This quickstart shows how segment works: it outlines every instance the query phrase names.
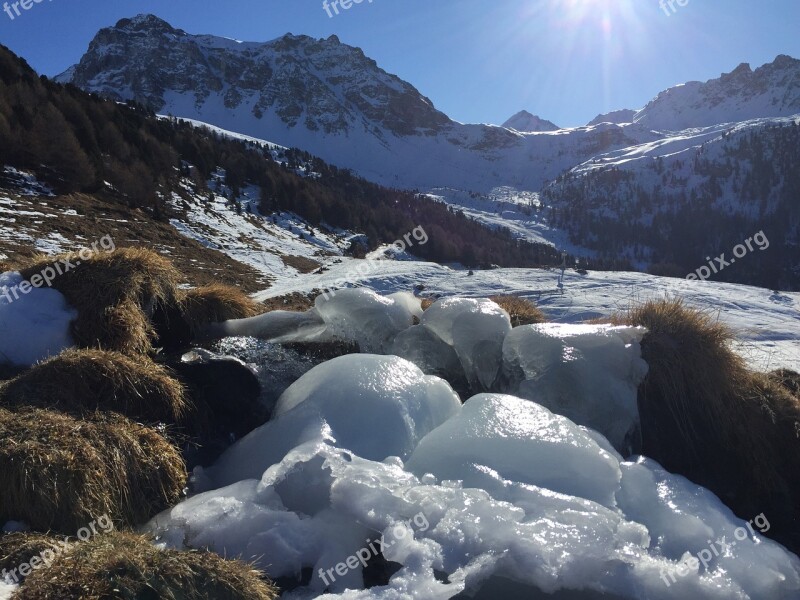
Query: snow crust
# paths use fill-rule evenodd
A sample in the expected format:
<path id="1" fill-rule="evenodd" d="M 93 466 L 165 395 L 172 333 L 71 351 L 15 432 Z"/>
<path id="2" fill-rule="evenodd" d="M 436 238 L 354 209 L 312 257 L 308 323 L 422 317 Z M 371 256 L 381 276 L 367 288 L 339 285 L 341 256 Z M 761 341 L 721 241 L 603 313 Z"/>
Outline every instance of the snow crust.
<path id="1" fill-rule="evenodd" d="M 31 288 L 27 294 L 23 294 L 19 287 L 24 281 L 22 275 L 16 272 L 0 273 L 0 363 L 8 363 L 19 366 L 28 366 L 54 355 L 73 345 L 70 333 L 70 322 L 77 317 L 77 311 L 69 307 L 63 295 L 53 288 Z"/>

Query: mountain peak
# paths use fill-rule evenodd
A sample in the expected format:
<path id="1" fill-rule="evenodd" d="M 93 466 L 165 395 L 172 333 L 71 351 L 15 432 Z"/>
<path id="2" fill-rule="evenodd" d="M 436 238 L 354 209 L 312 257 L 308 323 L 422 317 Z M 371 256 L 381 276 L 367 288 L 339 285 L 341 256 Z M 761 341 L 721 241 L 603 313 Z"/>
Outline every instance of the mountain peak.
<path id="1" fill-rule="evenodd" d="M 123 18 L 116 23 L 114 29 L 138 31 L 143 30 L 176 31 L 171 25 L 162 19 L 152 14 L 143 13 L 130 18 Z"/>
<path id="2" fill-rule="evenodd" d="M 514 115 L 501 126 L 509 129 L 513 129 L 520 132 L 533 132 L 554 131 L 560 129 L 558 126 L 551 122 L 534 115 L 526 110 L 522 110 Z"/>

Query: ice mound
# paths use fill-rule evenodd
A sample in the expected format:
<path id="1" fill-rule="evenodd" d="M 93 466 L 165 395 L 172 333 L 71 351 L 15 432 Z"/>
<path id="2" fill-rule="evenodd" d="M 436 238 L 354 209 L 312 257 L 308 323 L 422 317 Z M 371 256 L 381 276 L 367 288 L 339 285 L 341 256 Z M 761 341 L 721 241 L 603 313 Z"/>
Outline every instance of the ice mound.
<path id="1" fill-rule="evenodd" d="M 472 389 L 485 391 L 492 390 L 501 368 L 503 340 L 512 329 L 509 316 L 499 305 L 487 299 L 447 298 L 435 302 L 424 314 L 421 321 L 422 325 L 432 331 L 446 343 L 452 346 L 458 356 L 467 379 Z"/>
<path id="2" fill-rule="evenodd" d="M 800 560 L 770 540 L 754 535 L 732 551 L 687 573 L 682 561 L 708 541 L 731 535 L 742 525 L 716 497 L 679 477 L 669 475 L 652 463 L 621 463 L 622 482 L 617 491 L 620 507 L 611 508 L 587 499 L 504 478 L 494 471 L 494 492 L 410 474 L 396 458 L 374 463 L 320 441 L 301 445 L 266 471 L 262 477 L 196 496 L 154 518 L 144 529 L 171 547 L 208 547 L 222 555 L 253 560 L 271 576 L 297 579 L 304 568 L 312 569 L 311 580 L 282 596 L 294 599 L 450 599 L 464 592 L 482 598 L 530 599 L 563 590 L 559 598 L 669 599 L 733 599 L 796 598 L 800 592 Z M 363 567 L 381 551 L 385 558 L 402 566 L 386 585 L 363 590 Z M 552 434 L 564 451 L 573 442 L 551 421 Z M 490 397 L 482 403 L 503 409 L 503 401 Z M 587 456 L 592 444 L 584 439 Z M 491 596 L 499 588 L 507 593 Z M 473 476 L 467 467 L 462 476 Z"/>
<path id="3" fill-rule="evenodd" d="M 396 294 L 392 296 L 382 296 L 370 290 L 360 288 L 340 290 L 329 296 L 321 295 L 315 300 L 315 309 L 327 326 L 327 335 L 357 342 L 362 352 L 370 352 L 382 353 L 387 351 L 392 341 L 396 335 L 414 324 L 414 317 L 421 313 L 420 302 L 409 294 Z"/>
<path id="4" fill-rule="evenodd" d="M 642 328 L 595 325 L 541 324 L 515 328 L 506 336 L 503 346 L 504 367 L 507 373 L 509 393 L 534 401 L 575 422 L 599 431 L 624 455 L 630 455 L 639 427 L 637 400 L 638 386 L 646 375 L 648 367 L 641 357 L 640 342 L 646 331 Z"/>
<path id="5" fill-rule="evenodd" d="M 8 363 L 19 366 L 30 366 L 39 361 L 58 354 L 66 348 L 73 346 L 70 330 L 71 321 L 77 317 L 77 312 L 68 305 L 63 295 L 55 289 L 30 287 L 28 293 L 23 293 L 23 289 L 27 289 L 22 276 L 16 272 L 0 273 L 0 363 Z"/>
<path id="6" fill-rule="evenodd" d="M 497 497 L 502 497 L 503 491 L 497 489 L 498 483 L 506 480 L 538 486 L 560 493 L 592 500 L 608 507 L 615 506 L 614 494 L 619 487 L 621 473 L 618 460 L 601 447 L 583 428 L 535 403 L 514 397 L 497 394 L 481 394 L 468 400 L 460 413 L 424 437 L 406 464 L 407 469 L 420 477 L 430 472 L 439 479 L 463 481 L 466 486 L 486 489 Z"/>
<path id="7" fill-rule="evenodd" d="M 279 461 L 293 448 L 307 441 L 326 439 L 367 459 L 381 460 L 392 455 L 406 459 L 425 435 L 457 413 L 461 406 L 460 399 L 444 380 L 426 375 L 412 363 L 399 357 L 359 354 L 340 357 L 326 362 L 314 368 L 289 387 L 281 396 L 275 408 L 273 420 L 251 433 L 226 452 L 210 472 L 211 479 L 219 486 L 247 478 L 259 478 L 269 466 Z"/>

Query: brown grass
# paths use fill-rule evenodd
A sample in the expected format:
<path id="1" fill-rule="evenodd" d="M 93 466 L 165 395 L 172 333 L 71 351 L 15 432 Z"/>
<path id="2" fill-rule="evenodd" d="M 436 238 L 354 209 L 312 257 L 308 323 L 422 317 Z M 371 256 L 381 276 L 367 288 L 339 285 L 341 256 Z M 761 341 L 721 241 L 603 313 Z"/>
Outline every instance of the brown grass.
<path id="1" fill-rule="evenodd" d="M 37 365 L 0 387 L 0 406 L 51 408 L 80 417 L 99 411 L 114 411 L 134 419 L 149 423 L 177 423 L 190 411 L 182 385 L 163 367 L 144 357 L 127 356 L 117 352 L 81 349 L 66 351 L 55 357 Z"/>
<path id="2" fill-rule="evenodd" d="M 641 325 L 649 329 L 642 343 L 642 354 L 649 367 L 648 375 L 640 386 L 638 401 L 642 425 L 643 453 L 657 460 L 669 471 L 682 474 L 715 492 L 742 518 L 765 512 L 778 524 L 773 534 L 787 544 L 800 544 L 800 530 L 797 519 L 800 500 L 800 400 L 766 376 L 748 371 L 742 359 L 730 348 L 733 332 L 708 313 L 688 308 L 679 299 L 648 302 L 612 319 L 617 324 Z"/>
<path id="3" fill-rule="evenodd" d="M 96 254 L 83 262 L 73 253 L 58 257 L 40 256 L 33 259 L 21 272 L 26 280 L 62 258 L 72 260 L 77 266 L 53 280 L 52 286 L 63 294 L 71 306 L 77 308 L 78 316 L 72 327 L 73 338 L 78 346 L 88 348 L 100 348 L 132 354 L 149 352 L 156 333 L 150 319 L 157 308 L 176 303 L 177 284 L 182 276 L 168 260 L 147 249 L 123 248 L 112 253 Z"/>
<path id="4" fill-rule="evenodd" d="M 278 590 L 250 565 L 240 561 L 226 560 L 208 551 L 185 552 L 158 549 L 145 537 L 129 533 L 116 532 L 94 537 L 86 542 L 73 544 L 48 567 L 34 571 L 14 596 L 15 600 L 50 600 L 54 598 L 84 600 L 156 600 L 271 600 L 277 597 Z"/>
<path id="5" fill-rule="evenodd" d="M 10 572 L 24 563 L 29 563 L 32 558 L 41 556 L 44 552 L 60 550 L 61 546 L 58 539 L 48 535 L 27 532 L 25 533 L 13 533 L 0 536 L 0 570 L 6 570 Z M 15 574 L 20 579 L 18 570 Z"/>
<path id="6" fill-rule="evenodd" d="M 295 269 L 302 274 L 311 273 L 320 267 L 321 263 L 312 259 L 303 256 L 287 255 L 281 255 L 280 257 L 284 265 Z"/>
<path id="7" fill-rule="evenodd" d="M 513 327 L 547 322 L 547 318 L 543 312 L 531 301 L 517 296 L 508 295 L 490 297 L 489 299 L 501 306 L 510 316 Z"/>
<path id="8" fill-rule="evenodd" d="M 315 306 L 315 298 L 323 292 L 316 290 L 308 294 L 297 292 L 267 299 L 262 303 L 266 312 L 277 310 L 300 312 L 305 312 Z"/>
<path id="9" fill-rule="evenodd" d="M 768 374 L 770 379 L 800 399 L 800 373 L 787 369 L 778 369 Z"/>
<path id="10" fill-rule="evenodd" d="M 264 306 L 253 300 L 237 288 L 219 284 L 214 284 L 190 290 L 180 299 L 181 314 L 194 334 L 206 324 L 223 322 L 228 320 L 252 317 L 264 312 Z"/>
<path id="11" fill-rule="evenodd" d="M 56 531 L 71 535 L 98 516 L 107 515 L 120 525 L 135 526 L 143 523 L 162 510 L 174 504 L 181 498 L 186 479 L 184 463 L 178 451 L 156 432 L 116 414 L 97 414 L 90 420 L 79 420 L 64 414 L 38 409 L 25 409 L 16 413 L 0 408 L 0 521 L 16 520 L 25 522 L 37 531 Z"/>

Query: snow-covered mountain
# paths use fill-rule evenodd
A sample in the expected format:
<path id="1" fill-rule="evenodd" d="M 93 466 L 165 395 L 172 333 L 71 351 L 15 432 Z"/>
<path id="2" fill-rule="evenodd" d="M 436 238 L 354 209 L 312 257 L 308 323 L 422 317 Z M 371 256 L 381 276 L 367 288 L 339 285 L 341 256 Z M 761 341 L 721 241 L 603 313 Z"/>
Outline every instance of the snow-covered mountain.
<path id="1" fill-rule="evenodd" d="M 633 122 L 638 111 L 630 109 L 622 109 L 599 115 L 587 124 L 590 126 L 608 122 L 610 123 L 621 124 L 629 123 Z"/>
<path id="2" fill-rule="evenodd" d="M 634 117 L 633 121 L 655 129 L 675 131 L 724 123 L 738 122 L 761 117 L 772 117 L 789 116 L 800 113 L 800 60 L 781 54 L 772 62 L 754 70 L 747 64 L 741 64 L 730 73 L 704 83 L 695 81 L 673 87 L 661 93 Z"/>
<path id="3" fill-rule="evenodd" d="M 120 100 L 135 99 L 159 112 L 194 119 L 287 146 L 302 148 L 337 166 L 347 167 L 378 183 L 409 188 L 456 187 L 485 193 L 500 185 L 536 192 L 562 172 L 599 154 L 665 138 L 659 131 L 674 131 L 762 117 L 790 116 L 800 112 L 800 62 L 785 55 L 754 71 L 746 65 L 707 83 L 692 82 L 664 91 L 640 111 L 623 110 L 596 117 L 586 128 L 562 129 L 523 110 L 501 126 L 455 123 L 412 85 L 383 70 L 360 49 L 341 43 L 336 36 L 320 39 L 289 34 L 266 43 L 241 42 L 210 35 L 191 35 L 152 15 L 140 15 L 99 31 L 80 61 L 57 79 Z"/>
<path id="4" fill-rule="evenodd" d="M 195 119 L 286 146 L 302 148 L 337 166 L 347 167 L 376 182 L 395 186 L 427 188 L 444 185 L 486 191 L 503 184 L 534 191 L 563 171 L 601 152 L 624 147 L 658 138 L 647 127 L 631 126 L 624 130 L 606 125 L 526 134 L 493 125 L 463 124 L 452 121 L 411 85 L 382 70 L 359 49 L 341 43 L 335 36 L 321 40 L 289 34 L 267 43 L 247 43 L 206 35 L 190 35 L 151 15 L 141 15 L 100 31 L 79 63 L 57 78 L 62 82 L 71 82 L 86 90 L 122 100 L 135 99 L 162 113 Z"/>
<path id="5" fill-rule="evenodd" d="M 502 126 L 509 129 L 513 129 L 520 132 L 531 132 L 554 131 L 561 128 L 550 121 L 541 118 L 525 110 L 522 110 L 504 122 Z"/>

